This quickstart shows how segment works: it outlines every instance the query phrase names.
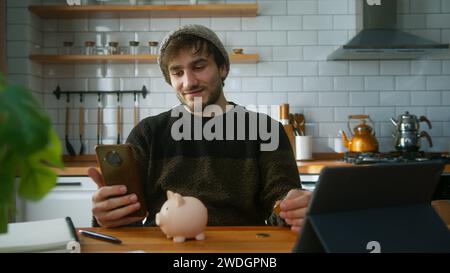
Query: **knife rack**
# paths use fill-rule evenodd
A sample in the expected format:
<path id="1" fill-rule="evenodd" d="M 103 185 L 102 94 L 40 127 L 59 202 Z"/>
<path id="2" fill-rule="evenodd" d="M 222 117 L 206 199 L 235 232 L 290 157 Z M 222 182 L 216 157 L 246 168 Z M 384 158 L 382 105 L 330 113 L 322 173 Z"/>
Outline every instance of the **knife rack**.
<path id="1" fill-rule="evenodd" d="M 145 100 L 147 93 L 148 95 L 148 91 L 145 85 L 144 84 L 141 90 L 136 90 L 116 91 L 62 91 L 60 87 L 58 85 L 53 93 L 56 97 L 59 100 L 62 94 L 69 94 L 67 95 L 74 94 L 78 94 L 80 97 L 86 95 L 97 95 L 99 96 L 105 94 L 118 94 L 116 95 L 125 94 L 134 94 L 136 97 L 136 94 L 142 94 L 142 95 Z"/>

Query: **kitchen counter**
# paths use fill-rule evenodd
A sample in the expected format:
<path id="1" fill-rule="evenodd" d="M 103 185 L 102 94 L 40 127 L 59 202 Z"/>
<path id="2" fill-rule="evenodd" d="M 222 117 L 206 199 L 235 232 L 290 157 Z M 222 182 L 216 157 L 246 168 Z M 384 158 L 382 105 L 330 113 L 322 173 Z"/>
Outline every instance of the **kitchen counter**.
<path id="1" fill-rule="evenodd" d="M 87 170 L 91 167 L 97 167 L 96 156 L 94 155 L 83 155 L 81 156 L 63 156 L 64 168 L 65 169 L 54 169 L 58 175 L 59 176 L 87 176 Z"/>
<path id="2" fill-rule="evenodd" d="M 325 167 L 349 166 L 356 166 L 352 164 L 342 161 L 341 160 L 343 155 L 338 153 L 320 153 L 316 154 L 313 154 L 313 160 L 305 161 L 297 161 L 298 170 L 300 174 L 320 174 L 320 171 Z M 450 164 L 446 164 L 444 168 L 444 173 L 450 173 Z M 363 166 L 362 164 L 358 166 Z"/>
<path id="3" fill-rule="evenodd" d="M 323 160 L 324 159 L 320 160 L 302 161 L 297 161 L 298 170 L 300 174 L 320 174 L 320 172 L 324 167 L 343 166 L 355 166 L 355 165 L 335 159 Z M 444 169 L 444 173 L 446 173 L 450 174 L 450 164 L 446 164 Z M 360 165 L 358 166 L 362 166 L 364 165 Z"/>
<path id="4" fill-rule="evenodd" d="M 354 166 L 354 165 L 339 160 L 342 156 L 342 154 L 332 153 L 319 153 L 313 155 L 314 160 L 306 161 L 297 161 L 298 170 L 300 174 L 319 174 L 321 170 L 325 167 L 340 166 Z M 57 174 L 60 176 L 87 176 L 87 172 L 88 168 L 93 166 L 97 167 L 95 155 L 85 155 L 81 156 L 63 156 L 63 160 L 65 165 L 65 168 L 61 170 L 60 169 L 56 169 Z M 446 164 L 444 171 L 446 173 L 450 173 L 450 164 Z"/>

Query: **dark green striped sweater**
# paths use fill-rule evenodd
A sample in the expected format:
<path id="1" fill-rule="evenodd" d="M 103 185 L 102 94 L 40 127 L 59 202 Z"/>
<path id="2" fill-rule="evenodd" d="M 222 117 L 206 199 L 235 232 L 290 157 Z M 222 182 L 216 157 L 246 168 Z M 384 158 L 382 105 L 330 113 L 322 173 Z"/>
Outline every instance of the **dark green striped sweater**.
<path id="1" fill-rule="evenodd" d="M 268 118 L 275 126 L 274 130 L 278 134 L 279 142 L 278 148 L 273 151 L 261 151 L 261 144 L 270 142 L 260 135 L 255 139 L 249 139 L 251 135 L 250 130 L 252 122 L 250 115 L 256 116 L 260 119 L 268 116 L 248 111 L 244 107 L 233 104 L 233 109 L 222 115 L 207 118 L 203 117 L 195 117 L 180 106 L 185 117 L 191 117 L 191 126 L 197 121 L 201 122 L 202 127 L 222 119 L 229 127 L 224 126 L 223 135 L 217 127 L 210 127 L 211 131 L 223 136 L 224 141 L 219 139 L 211 140 L 174 140 L 171 134 L 172 126 L 176 121 L 180 122 L 181 117 L 171 117 L 171 111 L 143 119 L 133 130 L 126 141 L 133 145 L 136 159 L 139 163 L 141 181 L 143 185 L 149 214 L 145 225 L 154 225 L 155 214 L 159 211 L 166 198 L 166 191 L 170 190 L 186 196 L 194 196 L 201 200 L 208 209 L 208 225 L 264 225 L 266 219 L 270 218 L 275 201 L 282 198 L 290 189 L 301 188 L 299 176 L 293 154 L 287 137 L 280 123 Z M 226 140 L 227 132 L 236 138 L 238 129 L 238 113 L 246 113 L 245 126 L 245 140 Z M 178 132 L 186 132 L 183 125 Z M 191 136 L 195 135 L 192 129 Z"/>

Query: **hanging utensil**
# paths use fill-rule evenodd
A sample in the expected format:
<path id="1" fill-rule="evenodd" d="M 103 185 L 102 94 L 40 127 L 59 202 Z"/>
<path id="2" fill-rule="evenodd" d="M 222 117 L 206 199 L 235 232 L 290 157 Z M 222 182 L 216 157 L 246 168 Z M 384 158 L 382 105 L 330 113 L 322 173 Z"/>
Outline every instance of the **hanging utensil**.
<path id="1" fill-rule="evenodd" d="M 69 107 L 70 97 L 68 93 L 67 95 L 66 104 L 65 123 L 65 143 L 66 149 L 69 154 L 69 155 L 73 156 L 75 155 L 75 151 L 73 147 L 69 141 L 69 129 L 70 123 L 69 125 L 70 119 L 70 112 Z"/>
<path id="2" fill-rule="evenodd" d="M 139 107 L 138 102 L 137 95 L 136 93 L 132 93 L 134 94 L 134 113 L 133 117 L 134 117 L 133 123 L 134 127 L 138 124 L 139 120 Z"/>
<path id="3" fill-rule="evenodd" d="M 117 144 L 121 144 L 121 122 L 122 118 L 120 117 L 122 116 L 121 109 L 120 94 L 118 91 L 117 96 Z"/>
<path id="4" fill-rule="evenodd" d="M 101 95 L 102 94 L 98 93 L 98 99 L 97 116 L 97 145 L 100 145 L 102 141 L 101 140 L 101 129 L 103 125 L 102 116 L 102 110 L 101 112 L 102 106 L 101 99 Z"/>
<path id="5" fill-rule="evenodd" d="M 83 100 L 83 96 L 84 95 L 80 94 L 80 98 L 79 117 L 79 131 L 80 145 L 80 149 L 79 153 L 80 155 L 84 154 L 84 145 L 83 141 L 84 129 L 84 111 Z"/>

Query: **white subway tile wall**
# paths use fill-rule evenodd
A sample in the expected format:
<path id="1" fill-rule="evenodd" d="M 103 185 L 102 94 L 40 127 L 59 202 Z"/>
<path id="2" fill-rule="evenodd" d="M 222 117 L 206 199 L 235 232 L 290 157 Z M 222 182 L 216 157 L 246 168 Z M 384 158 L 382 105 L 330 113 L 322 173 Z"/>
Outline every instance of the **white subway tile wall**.
<path id="1" fill-rule="evenodd" d="M 163 78 L 158 66 L 154 64 L 114 64 L 105 66 L 96 64 L 40 65 L 29 61 L 28 55 L 32 53 L 56 54 L 60 51 L 63 41 L 73 41 L 75 49 L 81 51 L 85 40 L 94 40 L 99 45 L 105 45 L 110 41 L 116 41 L 124 47 L 130 40 L 137 39 L 144 45 L 151 40 L 159 41 L 167 32 L 181 25 L 190 23 L 203 24 L 215 30 L 224 43 L 227 50 L 243 46 L 245 53 L 260 53 L 260 62 L 256 64 L 233 64 L 224 89 L 227 99 L 242 105 L 267 105 L 288 102 L 293 112 L 305 113 L 307 133 L 314 137 L 314 152 L 342 151 L 338 134 L 339 129 L 347 130 L 346 122 L 349 114 L 369 114 L 374 121 L 381 151 L 393 150 L 392 129 L 389 119 L 407 111 L 416 115 L 425 115 L 432 121 L 433 129 L 422 127 L 432 135 L 434 145 L 431 149 L 424 141 L 423 149 L 427 151 L 448 151 L 450 139 L 450 53 L 419 60 L 393 61 L 326 61 L 327 56 L 356 34 L 356 5 L 359 0 L 258 0 L 258 16 L 254 18 L 201 18 L 75 19 L 41 19 L 29 13 L 27 9 L 29 4 L 65 4 L 64 0 L 7 0 L 7 48 L 9 80 L 28 86 L 47 110 L 61 139 L 64 133 L 66 98 L 56 99 L 52 93 L 58 85 L 64 90 L 76 90 L 91 91 L 92 95 L 85 96 L 85 134 L 88 153 L 94 153 L 93 148 L 96 143 L 97 91 L 138 90 L 145 85 L 150 92 L 145 99 L 139 96 L 140 118 L 158 114 L 169 109 L 178 103 L 173 91 Z M 399 25 L 407 31 L 441 42 L 450 42 L 450 0 L 398 0 Z M 104 109 L 103 143 L 114 143 L 117 136 L 116 125 L 117 95 L 104 95 L 101 102 Z M 126 138 L 133 126 L 133 95 L 122 95 L 123 117 L 124 125 L 122 135 Z M 76 149 L 79 149 L 78 130 L 78 118 L 79 96 L 72 96 L 71 101 L 70 138 Z M 142 1 L 148 4 L 185 4 L 188 0 L 162 0 L 158 1 Z M 255 0 L 237 1 L 204 1 L 199 3 L 232 3 L 255 2 Z M 128 4 L 123 0 L 109 2 L 113 4 Z"/>

